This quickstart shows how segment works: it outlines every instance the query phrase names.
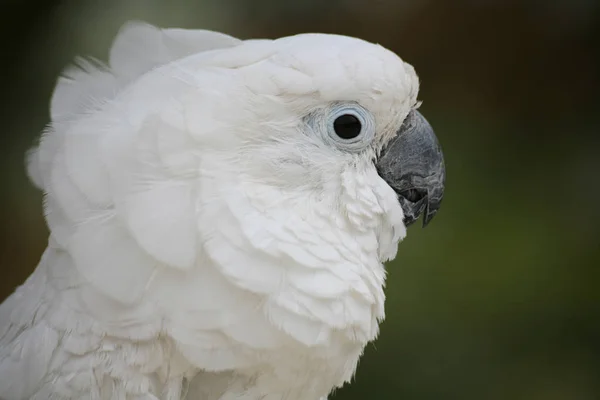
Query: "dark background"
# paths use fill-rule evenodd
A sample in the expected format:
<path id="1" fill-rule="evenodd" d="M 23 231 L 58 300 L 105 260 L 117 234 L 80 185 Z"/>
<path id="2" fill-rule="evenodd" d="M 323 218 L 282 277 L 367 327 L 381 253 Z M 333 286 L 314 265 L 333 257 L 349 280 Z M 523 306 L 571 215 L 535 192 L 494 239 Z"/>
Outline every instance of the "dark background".
<path id="1" fill-rule="evenodd" d="M 412 226 L 395 262 L 389 264 L 387 318 L 378 341 L 367 349 L 354 383 L 337 392 L 335 399 L 467 400 L 472 399 L 577 400 L 600 399 L 600 121 L 600 61 L 600 2 L 589 0 L 522 1 L 366 0 L 244 1 L 240 0 L 168 1 L 0 0 L 0 114 L 2 125 L 0 132 L 0 299 L 8 295 L 34 268 L 46 243 L 47 233 L 42 214 L 41 195 L 30 185 L 25 174 L 23 154 L 48 121 L 48 103 L 56 77 L 75 55 L 92 55 L 105 60 L 109 44 L 124 20 L 141 19 L 158 25 L 215 29 L 245 38 L 276 37 L 310 31 L 341 33 L 381 43 L 415 66 L 422 82 L 422 110 L 435 128 L 445 151 L 448 175 L 446 197 L 440 214 L 426 230 Z"/>

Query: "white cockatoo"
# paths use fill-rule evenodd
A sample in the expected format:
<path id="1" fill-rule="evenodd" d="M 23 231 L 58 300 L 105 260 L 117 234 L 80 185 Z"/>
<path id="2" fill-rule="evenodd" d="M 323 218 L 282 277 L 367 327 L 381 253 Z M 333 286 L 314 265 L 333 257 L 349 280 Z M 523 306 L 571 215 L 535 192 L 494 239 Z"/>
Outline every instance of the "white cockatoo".
<path id="1" fill-rule="evenodd" d="M 406 226 L 423 214 L 424 225 L 435 215 L 442 199 L 445 173 L 442 153 L 433 131 L 417 109 L 418 79 L 413 68 L 384 47 L 354 38 L 327 34 L 304 34 L 273 40 L 242 40 L 207 30 L 160 29 L 143 23 L 127 23 L 112 45 L 108 65 L 83 61 L 60 77 L 51 100 L 51 122 L 27 160 L 32 181 L 45 193 L 44 207 L 50 234 L 48 246 L 33 274 L 0 307 L 0 399 L 90 399 L 319 400 L 352 378 L 365 345 L 377 337 L 379 323 L 384 317 L 384 262 L 395 257 L 399 241 L 406 235 Z"/>

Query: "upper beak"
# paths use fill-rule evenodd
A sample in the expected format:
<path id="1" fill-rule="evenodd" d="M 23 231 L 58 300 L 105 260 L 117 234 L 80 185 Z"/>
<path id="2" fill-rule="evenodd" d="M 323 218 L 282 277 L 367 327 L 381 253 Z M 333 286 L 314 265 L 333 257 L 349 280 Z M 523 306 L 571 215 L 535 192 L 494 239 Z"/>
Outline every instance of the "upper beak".
<path id="1" fill-rule="evenodd" d="M 443 197 L 445 178 L 445 169 L 442 151 L 439 143 L 431 126 L 423 116 L 416 109 L 409 113 L 397 134 L 386 146 L 382 151 L 377 161 L 376 166 L 380 176 L 394 189 L 404 212 L 404 222 L 407 227 L 414 222 L 423 214 L 423 228 L 429 223 L 438 211 Z"/>

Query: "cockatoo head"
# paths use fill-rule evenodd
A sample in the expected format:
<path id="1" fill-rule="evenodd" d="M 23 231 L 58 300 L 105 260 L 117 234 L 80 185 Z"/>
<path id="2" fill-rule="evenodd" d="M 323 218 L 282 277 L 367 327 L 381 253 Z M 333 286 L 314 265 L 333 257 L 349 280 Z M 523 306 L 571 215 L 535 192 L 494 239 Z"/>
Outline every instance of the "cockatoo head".
<path id="1" fill-rule="evenodd" d="M 436 213 L 443 196 L 445 173 L 442 152 L 432 128 L 417 110 L 419 82 L 413 67 L 382 46 L 345 36 L 316 34 L 303 34 L 272 41 L 251 41 L 244 44 L 245 50 L 256 58 L 239 66 L 224 53 L 216 64 L 228 66 L 228 73 L 223 75 L 225 91 L 220 92 L 213 106 L 217 110 L 211 115 L 224 115 L 222 124 L 229 124 L 237 139 L 237 151 L 230 163 L 244 166 L 235 172 L 249 181 L 260 182 L 294 193 L 300 199 L 304 193 L 314 197 L 329 194 L 337 199 L 331 206 L 345 206 L 343 202 L 364 200 L 358 194 L 343 196 L 349 192 L 371 190 L 379 203 L 398 202 L 403 212 L 403 223 L 408 226 L 424 213 L 423 226 L 427 225 Z M 382 208 L 393 213 L 391 204 L 379 204 Z"/>

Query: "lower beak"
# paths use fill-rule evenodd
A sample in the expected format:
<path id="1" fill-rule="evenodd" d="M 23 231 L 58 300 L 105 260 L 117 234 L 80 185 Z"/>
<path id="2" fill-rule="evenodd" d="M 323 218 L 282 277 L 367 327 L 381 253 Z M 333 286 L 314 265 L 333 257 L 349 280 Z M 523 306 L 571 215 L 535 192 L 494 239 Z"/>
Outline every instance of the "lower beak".
<path id="1" fill-rule="evenodd" d="M 397 134 L 386 146 L 382 151 L 377 161 L 376 166 L 380 176 L 394 189 L 404 212 L 404 222 L 406 226 L 413 223 L 423 214 L 423 228 L 431 221 L 438 211 L 443 197 L 445 180 L 445 170 L 443 154 L 439 143 L 431 126 L 423 116 L 416 109 L 409 113 Z"/>

